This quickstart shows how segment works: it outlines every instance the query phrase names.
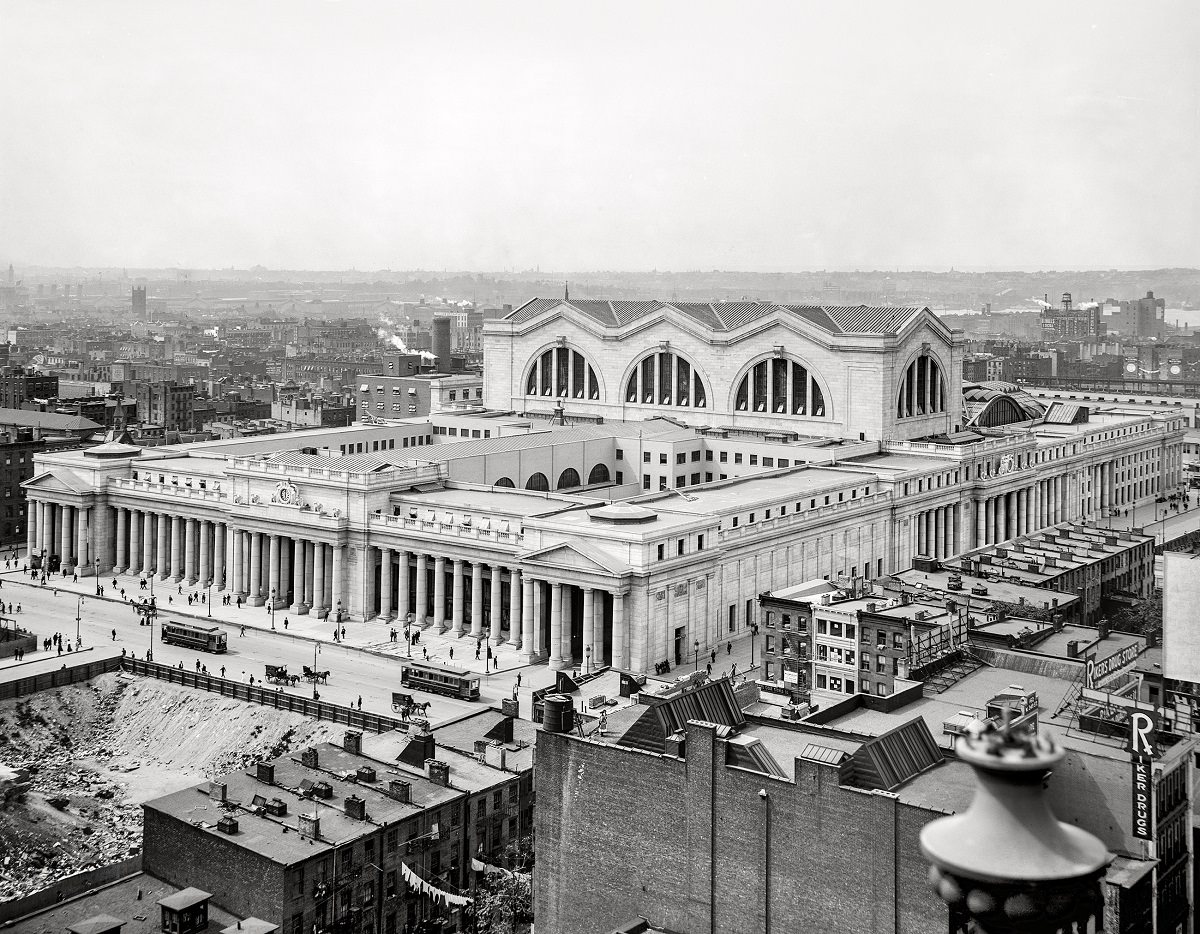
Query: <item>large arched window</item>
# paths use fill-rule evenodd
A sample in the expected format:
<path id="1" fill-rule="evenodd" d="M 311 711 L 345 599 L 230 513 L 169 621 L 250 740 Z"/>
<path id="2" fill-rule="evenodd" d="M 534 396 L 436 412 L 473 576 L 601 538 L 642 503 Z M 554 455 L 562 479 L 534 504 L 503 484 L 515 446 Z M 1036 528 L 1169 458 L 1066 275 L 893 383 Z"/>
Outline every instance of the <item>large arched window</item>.
<path id="1" fill-rule="evenodd" d="M 610 473 L 608 467 L 602 463 L 598 463 L 592 469 L 589 474 L 588 483 L 589 486 L 609 482 L 610 478 Z"/>
<path id="2" fill-rule="evenodd" d="M 560 475 L 558 480 L 557 489 L 569 489 L 581 486 L 580 475 L 574 468 L 566 468 Z"/>
<path id="3" fill-rule="evenodd" d="M 545 492 L 550 490 L 548 479 L 543 473 L 538 472 L 530 476 L 525 486 L 526 490 L 539 491 Z"/>
<path id="4" fill-rule="evenodd" d="M 624 397 L 627 404 L 675 406 L 707 408 L 707 395 L 702 377 L 693 365 L 681 356 L 667 349 L 649 353 L 636 364 L 626 384 Z"/>
<path id="5" fill-rule="evenodd" d="M 526 395 L 576 399 L 600 400 L 599 382 L 594 368 L 588 358 L 578 350 L 564 345 L 558 345 L 545 350 L 534 359 L 527 376 L 525 390 Z"/>
<path id="6" fill-rule="evenodd" d="M 826 416 L 825 395 L 815 375 L 803 365 L 785 357 L 776 357 L 759 362 L 751 367 L 739 383 L 735 395 L 735 411 L 742 412 L 820 418 Z"/>
<path id="7" fill-rule="evenodd" d="M 909 364 L 901 381 L 897 402 L 897 418 L 907 418 L 945 412 L 947 407 L 945 380 L 940 367 L 935 359 L 927 353 L 922 353 Z"/>

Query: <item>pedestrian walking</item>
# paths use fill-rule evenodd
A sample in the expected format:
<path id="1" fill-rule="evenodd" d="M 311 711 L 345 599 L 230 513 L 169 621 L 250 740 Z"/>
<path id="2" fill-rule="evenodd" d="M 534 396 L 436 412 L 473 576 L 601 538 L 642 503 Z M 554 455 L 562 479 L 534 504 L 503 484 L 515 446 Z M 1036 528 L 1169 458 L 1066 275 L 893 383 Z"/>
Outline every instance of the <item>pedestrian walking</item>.
<path id="1" fill-rule="evenodd" d="M 289 621 L 287 616 L 286 618 L 286 615 L 283 621 L 283 626 L 285 630 L 287 630 L 289 625 Z"/>
<path id="2" fill-rule="evenodd" d="M 116 632 L 115 628 L 111 630 L 112 637 L 112 641 L 116 641 Z"/>
<path id="3" fill-rule="evenodd" d="M 346 635 L 346 631 L 344 626 L 342 627 L 341 628 L 341 637 L 344 641 Z"/>
<path id="4" fill-rule="evenodd" d="M 222 679 L 224 679 L 226 670 L 225 666 L 221 666 L 220 671 L 220 675 Z"/>
<path id="5" fill-rule="evenodd" d="M 362 708 L 363 702 L 361 695 L 359 697 L 358 695 L 357 706 L 360 711 Z"/>
<path id="6" fill-rule="evenodd" d="M 454 651 L 453 647 L 450 647 L 449 652 L 449 657 L 452 661 L 454 657 Z"/>
<path id="7" fill-rule="evenodd" d="M 727 642 L 727 655 L 730 655 L 732 650 L 732 645 L 730 641 L 728 644 Z"/>

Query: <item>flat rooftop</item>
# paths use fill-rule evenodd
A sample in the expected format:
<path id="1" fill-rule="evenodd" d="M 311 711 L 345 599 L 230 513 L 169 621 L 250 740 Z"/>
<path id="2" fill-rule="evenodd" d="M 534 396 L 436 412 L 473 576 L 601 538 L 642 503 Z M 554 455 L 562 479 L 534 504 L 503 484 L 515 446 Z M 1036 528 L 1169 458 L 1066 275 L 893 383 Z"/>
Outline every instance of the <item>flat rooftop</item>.
<path id="1" fill-rule="evenodd" d="M 1035 608 L 1044 608 L 1057 600 L 1059 608 L 1069 609 L 1080 600 L 1075 594 L 1042 588 L 1020 581 L 974 577 L 968 574 L 946 569 L 925 572 L 913 569 L 908 569 L 891 576 L 907 585 L 917 589 L 923 597 L 942 600 L 951 599 L 970 608 L 982 609 L 994 600 L 1019 605 L 1023 602 Z M 951 575 L 962 576 L 963 590 L 949 590 L 948 583 Z M 979 584 L 987 589 L 987 595 L 972 595 L 970 589 Z"/>
<path id="2" fill-rule="evenodd" d="M 830 491 L 846 490 L 872 483 L 876 478 L 842 470 L 816 467 L 792 467 L 685 488 L 686 497 L 667 490 L 635 497 L 629 501 L 652 508 L 660 504 L 674 511 L 702 515 L 739 513 L 749 509 L 766 508 L 779 503 L 790 504 L 803 498 Z"/>
<path id="3" fill-rule="evenodd" d="M 162 925 L 158 901 L 184 890 L 144 873 L 138 873 L 110 885 L 102 887 L 15 922 L 12 929 L 27 934 L 63 934 L 68 926 L 97 915 L 109 915 L 123 921 L 122 934 L 160 934 Z M 239 919 L 219 908 L 209 900 L 209 924 L 205 931 L 216 932 L 237 923 Z"/>

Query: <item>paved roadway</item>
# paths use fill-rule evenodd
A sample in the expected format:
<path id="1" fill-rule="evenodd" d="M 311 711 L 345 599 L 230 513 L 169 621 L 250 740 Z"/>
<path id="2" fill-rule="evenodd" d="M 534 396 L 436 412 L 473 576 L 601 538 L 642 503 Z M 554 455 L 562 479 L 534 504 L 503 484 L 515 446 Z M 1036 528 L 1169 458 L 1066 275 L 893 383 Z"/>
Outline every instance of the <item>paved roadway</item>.
<path id="1" fill-rule="evenodd" d="M 331 671 L 327 685 L 317 685 L 322 700 L 356 706 L 361 695 L 364 711 L 391 714 L 391 692 L 400 690 L 400 665 L 408 650 L 401 634 L 395 644 L 389 638 L 393 624 L 346 622 L 346 641 L 333 641 L 333 624 L 276 609 L 272 631 L 270 612 L 261 607 L 223 607 L 218 594 L 210 622 L 224 626 L 228 634 L 228 652 L 220 656 L 162 643 L 154 625 L 153 660 L 194 670 L 197 661 L 215 675 L 225 666 L 225 676 L 246 683 L 252 675 L 259 683 L 268 663 L 286 665 L 290 672 L 301 673 L 303 665 Z M 75 583 L 58 575 L 44 585 L 36 584 L 18 569 L 5 572 L 0 560 L 0 601 L 22 605 L 20 614 L 7 613 L 41 640 L 57 632 L 74 641 L 77 612 L 83 646 L 112 646 L 144 658 L 150 644 L 150 631 L 119 593 L 122 586 L 129 597 L 145 597 L 136 577 L 117 575 L 117 589 L 112 588 L 113 575 L 101 576 L 104 598 L 95 597 L 95 582 L 89 577 Z M 486 649 L 478 662 L 474 659 L 475 641 L 434 635 L 426 631 L 412 653 L 417 658 L 427 649 L 430 660 L 480 672 L 482 703 L 498 705 L 502 697 L 511 697 L 518 677 L 522 716 L 529 716 L 529 692 L 554 683 L 554 673 L 546 665 L 522 666 L 515 651 L 503 645 L 493 648 L 500 667 L 485 674 Z M 206 603 L 189 607 L 177 584 L 159 581 L 154 585 L 162 619 L 208 620 Z M 420 699 L 432 701 L 428 714 L 434 725 L 480 706 L 435 694 L 419 694 Z M 747 669 L 750 646 L 748 637 L 734 641 L 732 654 L 720 653 L 714 675 L 719 675 L 733 662 L 741 672 Z M 312 697 L 313 685 L 303 682 L 286 692 Z M 41 650 L 28 656 L 26 661 L 45 656 Z M 13 664 L 12 659 L 1 659 L 0 668 Z"/>

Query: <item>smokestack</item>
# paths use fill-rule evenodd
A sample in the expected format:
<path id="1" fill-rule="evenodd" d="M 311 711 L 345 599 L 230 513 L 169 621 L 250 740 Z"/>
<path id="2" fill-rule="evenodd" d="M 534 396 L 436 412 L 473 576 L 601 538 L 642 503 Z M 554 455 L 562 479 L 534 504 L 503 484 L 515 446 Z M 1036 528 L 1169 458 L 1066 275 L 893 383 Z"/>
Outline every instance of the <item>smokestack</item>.
<path id="1" fill-rule="evenodd" d="M 444 316 L 435 316 L 432 320 L 432 352 L 438 359 L 438 365 L 441 370 L 448 371 L 451 364 L 451 318 Z"/>

